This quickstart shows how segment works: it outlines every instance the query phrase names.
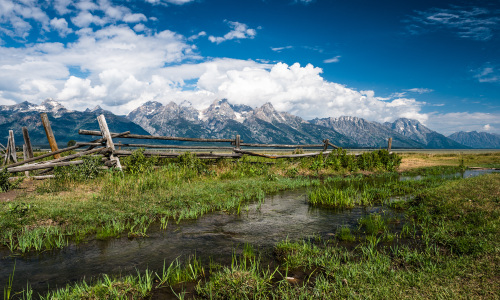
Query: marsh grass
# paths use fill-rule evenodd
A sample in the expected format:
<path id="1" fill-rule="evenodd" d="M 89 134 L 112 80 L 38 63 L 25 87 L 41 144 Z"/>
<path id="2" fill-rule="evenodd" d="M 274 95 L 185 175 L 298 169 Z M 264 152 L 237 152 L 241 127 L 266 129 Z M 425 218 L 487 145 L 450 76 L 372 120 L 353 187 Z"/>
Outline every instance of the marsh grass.
<path id="1" fill-rule="evenodd" d="M 214 299 L 312 299 L 361 298 L 389 299 L 410 298 L 479 298 L 494 299 L 498 297 L 500 284 L 498 274 L 500 240 L 498 207 L 500 200 L 500 174 L 492 174 L 476 178 L 444 181 L 440 185 L 422 190 L 408 204 L 406 211 L 406 222 L 398 236 L 391 228 L 391 217 L 382 213 L 374 213 L 360 220 L 360 227 L 355 240 L 351 239 L 352 231 L 347 227 L 339 227 L 335 239 L 321 239 L 317 237 L 299 241 L 284 240 L 275 246 L 273 264 L 266 263 L 251 245 L 244 245 L 240 255 L 233 254 L 231 263 L 224 266 L 212 264 L 205 268 L 196 258 L 182 264 L 176 260 L 168 267 L 165 263 L 161 274 L 146 273 L 133 275 L 131 279 L 112 279 L 106 276 L 94 284 L 80 283 L 52 293 L 41 299 L 130 298 L 148 298 L 153 289 L 163 286 L 171 286 L 181 282 L 195 282 L 195 298 Z M 162 283 L 155 286 L 150 284 L 155 276 Z M 345 247 L 345 242 L 351 242 L 355 246 Z"/>
<path id="2" fill-rule="evenodd" d="M 393 203 L 392 198 L 398 196 L 406 196 L 414 194 L 424 189 L 438 186 L 449 180 L 455 180 L 459 178 L 436 176 L 416 177 L 414 178 L 407 176 L 405 180 L 401 180 L 397 174 L 390 173 L 368 177 L 362 176 L 355 176 L 343 177 L 337 176 L 328 178 L 324 181 L 324 185 L 310 189 L 308 192 L 308 201 L 311 205 L 318 206 L 327 206 L 341 209 L 352 208 L 356 206 L 370 206 L 384 204 L 389 206 L 403 208 L 405 203 Z"/>
<path id="3" fill-rule="evenodd" d="M 291 178 L 266 174 L 228 180 L 191 168 L 190 160 L 186 158 L 181 164 L 169 162 L 158 169 L 148 169 L 142 173 L 102 172 L 95 178 L 82 181 L 80 177 L 50 180 L 42 184 L 35 195 L 28 195 L 11 203 L 0 203 L 0 227 L 5 230 L 0 242 L 12 250 L 24 252 L 33 250 L 37 251 L 64 246 L 68 240 L 75 242 L 81 241 L 94 235 L 99 239 L 116 237 L 126 234 L 132 237 L 146 237 L 148 229 L 153 222 L 164 220 L 161 226 L 166 226 L 166 220 L 171 219 L 177 223 L 185 219 L 195 219 L 206 213 L 213 211 L 225 211 L 232 212 L 246 202 L 253 201 L 263 201 L 266 194 L 317 184 L 317 180 L 301 177 Z M 47 232 L 43 224 L 50 221 L 51 229 L 58 228 L 57 232 Z M 205 167 L 217 168 L 217 165 Z"/>

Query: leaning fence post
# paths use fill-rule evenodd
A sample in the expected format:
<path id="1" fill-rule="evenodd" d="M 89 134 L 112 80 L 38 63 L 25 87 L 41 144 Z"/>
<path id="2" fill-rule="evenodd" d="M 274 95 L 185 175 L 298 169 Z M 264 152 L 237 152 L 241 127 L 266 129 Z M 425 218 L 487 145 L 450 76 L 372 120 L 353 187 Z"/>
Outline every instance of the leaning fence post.
<path id="1" fill-rule="evenodd" d="M 391 136 L 388 140 L 388 147 L 387 151 L 390 153 L 391 152 L 392 142 L 392 138 Z"/>
<path id="2" fill-rule="evenodd" d="M 27 127 L 23 127 L 22 129 L 24 141 L 26 146 L 27 156 L 25 159 L 34 157 L 33 151 Z"/>
<path id="3" fill-rule="evenodd" d="M 99 115 L 97 119 L 98 119 L 99 125 L 103 138 L 106 139 L 106 146 L 111 149 L 110 160 L 115 161 L 117 169 L 122 170 L 122 167 L 119 158 L 114 156 L 115 147 L 106 121 L 105 117 L 102 113 L 101 115 Z"/>
<path id="4" fill-rule="evenodd" d="M 10 156 L 11 156 L 14 163 L 18 162 L 17 161 L 17 158 L 15 142 L 13 130 L 9 130 L 10 149 Z"/>
<path id="5" fill-rule="evenodd" d="M 5 149 L 5 155 L 3 161 L 2 166 L 7 164 L 9 160 L 10 156 L 10 135 L 7 142 L 7 145 Z"/>
<path id="6" fill-rule="evenodd" d="M 58 151 L 58 147 L 52 130 L 51 127 L 48 117 L 46 113 L 42 113 L 40 114 L 42 122 L 42 123 L 44 127 L 49 144 L 52 152 Z M 56 154 L 52 156 L 56 159 L 60 158 L 60 154 Z"/>

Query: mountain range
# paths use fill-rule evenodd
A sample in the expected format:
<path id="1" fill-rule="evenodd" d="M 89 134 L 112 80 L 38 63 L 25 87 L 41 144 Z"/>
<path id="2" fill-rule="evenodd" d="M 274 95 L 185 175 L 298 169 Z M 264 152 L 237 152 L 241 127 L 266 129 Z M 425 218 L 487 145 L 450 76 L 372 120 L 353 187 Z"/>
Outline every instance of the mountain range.
<path id="1" fill-rule="evenodd" d="M 129 120 L 123 116 L 118 116 L 99 107 L 83 111 L 75 111 L 66 109 L 59 103 L 48 98 L 39 105 L 33 104 L 26 101 L 15 105 L 4 105 L 0 106 L 0 142 L 5 146 L 8 138 L 9 130 L 13 130 L 16 145 L 22 145 L 24 142 L 22 132 L 22 127 L 27 126 L 32 145 L 41 146 L 49 145 L 47 139 L 43 126 L 41 122 L 40 113 L 44 112 L 47 113 L 55 139 L 60 147 L 66 146 L 68 141 L 72 140 L 79 141 L 89 141 L 98 137 L 87 136 L 78 134 L 78 129 L 95 130 L 99 130 L 99 125 L 97 121 L 97 116 L 104 114 L 111 132 L 121 132 L 129 130 L 133 133 L 142 134 L 149 134 L 143 128 Z"/>
<path id="2" fill-rule="evenodd" d="M 329 138 L 330 142 L 344 148 L 386 148 L 388 138 L 393 137 L 392 148 L 434 149 L 500 148 L 499 136 L 486 133 L 457 133 L 447 137 L 428 128 L 416 120 L 401 118 L 391 122 L 381 123 L 369 121 L 361 118 L 348 116 L 307 120 L 285 112 L 278 112 L 270 102 L 256 108 L 245 105 L 234 105 L 224 99 L 214 101 L 207 109 L 199 110 L 186 101 L 179 104 L 172 102 L 165 105 L 155 101 L 146 102 L 125 116 L 116 115 L 99 107 L 82 111 L 68 110 L 56 101 L 48 99 L 37 105 L 27 102 L 11 105 L 0 106 L 0 141 L 7 141 L 8 130 L 14 130 L 17 145 L 23 142 L 21 128 L 27 125 L 33 145 L 47 145 L 47 140 L 39 116 L 41 112 L 47 112 L 56 140 L 60 144 L 65 146 L 68 140 L 87 141 L 94 138 L 77 134 L 79 129 L 100 130 L 96 118 L 99 114 L 105 114 L 110 131 L 117 132 L 130 131 L 134 134 L 206 138 L 234 138 L 237 133 L 245 143 L 302 144 L 321 143 L 323 139 Z"/>

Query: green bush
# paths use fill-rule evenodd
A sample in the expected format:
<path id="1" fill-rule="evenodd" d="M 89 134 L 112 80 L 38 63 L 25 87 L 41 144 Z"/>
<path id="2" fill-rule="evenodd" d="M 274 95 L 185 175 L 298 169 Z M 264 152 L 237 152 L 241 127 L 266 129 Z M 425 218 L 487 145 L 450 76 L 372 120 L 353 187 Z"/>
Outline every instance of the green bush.
<path id="1" fill-rule="evenodd" d="M 154 166 L 158 163 L 158 157 L 146 157 L 144 154 L 144 149 L 141 148 L 133 151 L 131 155 L 123 159 L 124 164 L 127 168 L 127 172 L 133 174 L 139 174 L 148 172 L 152 171 Z"/>
<path id="2" fill-rule="evenodd" d="M 58 167 L 54 167 L 54 173 L 56 180 L 61 181 L 82 181 L 88 179 L 92 179 L 96 178 L 100 175 L 101 171 L 100 167 L 102 166 L 101 157 L 99 156 L 82 156 L 83 163 L 78 165 L 74 165 Z"/>

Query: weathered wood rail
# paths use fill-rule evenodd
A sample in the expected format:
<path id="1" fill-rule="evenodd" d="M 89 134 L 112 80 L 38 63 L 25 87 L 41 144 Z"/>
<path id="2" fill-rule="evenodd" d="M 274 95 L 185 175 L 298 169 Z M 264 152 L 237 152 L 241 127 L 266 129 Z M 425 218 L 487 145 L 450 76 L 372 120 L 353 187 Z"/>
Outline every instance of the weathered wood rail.
<path id="1" fill-rule="evenodd" d="M 131 134 L 130 131 L 118 133 L 110 132 L 104 115 L 97 116 L 97 120 L 99 124 L 100 131 L 79 129 L 79 135 L 97 136 L 100 138 L 87 142 L 77 142 L 74 146 L 58 149 L 47 115 L 42 113 L 41 118 L 51 148 L 51 152 L 34 157 L 27 128 L 23 126 L 23 136 L 24 140 L 23 153 L 24 159 L 18 162 L 17 158 L 13 132 L 9 130 L 9 137 L 7 145 L 4 149 L 4 156 L 3 165 L 7 164 L 0 171 L 6 170 L 11 173 L 25 172 L 28 177 L 30 171 L 39 170 L 38 174 L 30 177 L 37 179 L 51 178 L 53 175 L 38 176 L 50 171 L 59 166 L 77 165 L 83 163 L 82 156 L 91 155 L 102 155 L 103 168 L 113 167 L 122 171 L 120 157 L 132 155 L 134 148 L 142 148 L 144 156 L 154 156 L 166 158 L 177 158 L 189 150 L 195 150 L 191 153 L 201 159 L 239 158 L 245 155 L 256 156 L 274 159 L 308 157 L 320 155 L 328 156 L 332 152 L 329 148 L 340 148 L 326 139 L 320 144 L 294 144 L 296 145 L 245 143 L 238 134 L 232 139 L 174 137 Z M 142 140 L 151 140 L 200 143 L 209 143 L 209 145 L 178 145 L 135 143 L 123 143 L 115 144 L 112 138 Z M 256 148 L 261 150 L 270 148 L 287 150 L 294 149 L 306 149 L 312 152 L 302 153 L 273 155 L 257 152 Z M 60 154 L 76 150 L 87 147 L 82 151 L 61 157 Z M 38 162 L 50 156 L 54 156 L 52 160 Z M 214 146 L 215 143 L 228 143 L 229 145 Z M 392 144 L 389 140 L 389 150 Z M 199 152 L 205 150 L 209 152 Z M 7 163 L 12 160 L 12 164 Z"/>

